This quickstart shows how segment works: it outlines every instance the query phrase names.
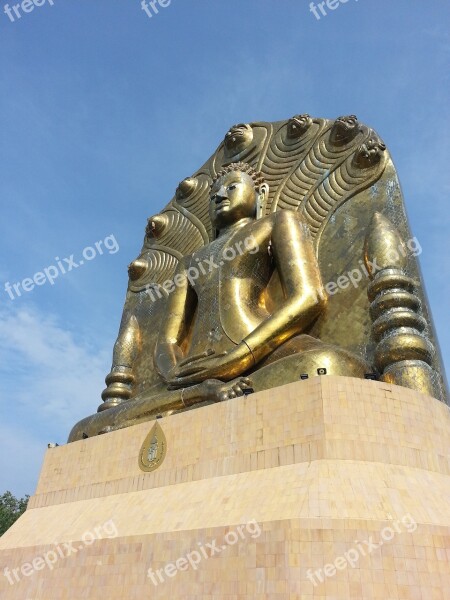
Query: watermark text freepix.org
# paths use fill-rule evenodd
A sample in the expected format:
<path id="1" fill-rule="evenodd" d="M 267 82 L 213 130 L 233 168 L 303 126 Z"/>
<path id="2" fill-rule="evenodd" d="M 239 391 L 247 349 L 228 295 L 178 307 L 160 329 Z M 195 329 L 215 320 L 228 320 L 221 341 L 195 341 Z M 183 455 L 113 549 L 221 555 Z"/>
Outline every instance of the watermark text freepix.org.
<path id="1" fill-rule="evenodd" d="M 11 300 L 21 296 L 23 292 L 31 292 L 37 286 L 41 286 L 48 282 L 53 286 L 58 277 L 80 267 L 87 261 L 91 261 L 99 255 L 103 255 L 105 249 L 110 254 L 114 254 L 119 251 L 119 246 L 114 235 L 109 235 L 102 240 L 95 242 L 94 246 L 89 246 L 83 249 L 81 260 L 75 262 L 74 253 L 67 258 L 60 259 L 59 257 L 55 257 L 56 265 L 51 265 L 36 273 L 31 277 L 26 277 L 21 281 L 14 283 L 6 282 L 4 288 Z"/>
<path id="2" fill-rule="evenodd" d="M 253 540 L 261 535 L 262 531 L 256 520 L 250 520 L 244 525 L 237 526 L 236 531 L 229 531 L 224 537 L 222 545 L 217 546 L 217 540 L 215 539 L 208 543 L 198 542 L 199 550 L 194 550 L 179 558 L 175 562 L 167 563 L 163 568 L 153 571 L 150 567 L 147 572 L 147 575 L 151 580 L 155 587 L 161 583 L 165 583 L 165 576 L 171 578 L 175 577 L 179 571 L 186 571 L 190 568 L 197 570 L 200 563 L 204 560 L 217 555 L 226 550 L 228 546 L 233 546 L 240 540 L 245 540 L 247 532 Z"/>
<path id="3" fill-rule="evenodd" d="M 165 281 L 162 285 L 151 283 L 146 286 L 146 292 L 153 302 L 158 298 L 160 299 L 173 292 L 178 287 L 182 287 L 188 279 L 191 286 L 195 286 L 195 282 L 199 278 L 201 274 L 205 275 L 221 267 L 227 262 L 231 261 L 245 252 L 249 252 L 249 254 L 254 254 L 258 252 L 259 248 L 256 241 L 253 236 L 249 236 L 242 241 L 237 242 L 234 247 L 230 246 L 225 248 L 222 253 L 221 260 L 217 264 L 213 256 L 208 259 L 201 260 L 195 257 L 196 266 L 190 265 L 185 273 L 178 273 L 172 278 Z"/>
<path id="4" fill-rule="evenodd" d="M 324 287 L 327 294 L 331 296 L 335 294 L 340 290 L 345 290 L 351 285 L 356 289 L 362 280 L 369 278 L 369 272 L 363 260 L 360 260 L 358 268 L 353 269 L 345 274 L 341 274 L 335 281 L 329 281 Z M 422 253 L 422 248 L 417 238 L 409 238 L 405 245 L 401 244 L 396 248 L 391 249 L 387 256 L 390 259 L 395 263 L 402 257 L 404 258 L 410 255 L 416 257 Z M 377 262 L 377 257 L 367 261 L 367 264 L 373 275 L 382 269 Z"/>
<path id="5" fill-rule="evenodd" d="M 99 526 L 97 526 L 91 531 L 84 532 L 80 542 L 76 543 L 72 541 L 54 544 L 55 549 L 49 550 L 41 555 L 34 558 L 29 562 L 23 563 L 20 567 L 14 568 L 4 567 L 3 574 L 11 586 L 21 581 L 23 577 L 31 577 L 35 572 L 44 570 L 46 568 L 53 570 L 57 562 L 67 558 L 81 551 L 86 547 L 92 545 L 96 540 L 100 540 L 106 538 L 110 539 L 118 536 L 118 531 L 116 526 L 112 519 Z"/>
<path id="6" fill-rule="evenodd" d="M 325 565 L 322 569 L 318 569 L 313 572 L 311 568 L 307 572 L 307 577 L 315 587 L 326 580 L 324 579 L 335 576 L 338 570 L 343 570 L 349 567 L 355 568 L 361 556 L 365 557 L 383 546 L 384 542 L 388 542 L 392 540 L 396 534 L 400 534 L 405 531 L 412 534 L 417 529 L 418 525 L 410 514 L 405 514 L 399 522 L 399 520 L 393 521 L 390 526 L 384 527 L 380 534 L 380 538 L 377 544 L 371 536 L 362 542 L 355 540 L 355 546 L 351 548 L 342 555 L 337 557 L 333 562 Z"/>
<path id="7" fill-rule="evenodd" d="M 10 6 L 8 3 L 4 5 L 4 13 L 7 15 L 11 22 L 15 22 L 16 20 L 21 19 L 23 15 L 29 13 L 33 11 L 35 7 L 42 7 L 43 5 L 48 3 L 50 6 L 54 6 L 54 0 L 23 0 L 19 3 L 17 3 Z"/>
<path id="8" fill-rule="evenodd" d="M 316 2 L 310 2 L 309 8 L 311 13 L 315 16 L 318 21 L 323 17 L 328 16 L 327 8 L 332 11 L 336 10 L 341 4 L 345 4 L 349 2 L 349 0 L 325 0 L 327 1 L 318 2 L 316 6 Z M 357 2 L 359 0 L 354 0 Z"/>
<path id="9" fill-rule="evenodd" d="M 149 18 L 151 18 L 155 15 L 159 15 L 159 7 L 163 8 L 167 8 L 171 4 L 172 0 L 141 0 L 141 6 L 142 10 L 146 13 Z"/>

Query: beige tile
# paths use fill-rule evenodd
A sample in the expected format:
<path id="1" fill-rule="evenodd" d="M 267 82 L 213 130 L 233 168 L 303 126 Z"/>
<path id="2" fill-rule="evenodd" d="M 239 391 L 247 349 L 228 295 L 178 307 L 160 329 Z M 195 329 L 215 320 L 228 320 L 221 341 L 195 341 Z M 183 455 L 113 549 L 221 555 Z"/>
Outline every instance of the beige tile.
<path id="1" fill-rule="evenodd" d="M 137 461 L 139 449 L 152 424 L 148 423 L 48 451 L 36 493 L 27 512 L 0 541 L 0 598 L 10 600 L 51 600 L 167 598 L 214 600 L 287 599 L 444 599 L 443 590 L 450 589 L 449 471 L 448 442 L 450 431 L 448 409 L 435 400 L 415 392 L 382 383 L 327 376 L 180 414 L 160 421 L 168 442 L 167 458 L 154 473 L 141 473 Z M 23 564 L 59 551 L 72 539 L 76 554 L 57 558 L 55 564 L 26 576 L 19 570 Z M 174 572 L 170 565 L 192 552 L 206 552 L 214 541 L 221 551 L 213 557 L 202 556 L 198 565 Z M 98 539 L 88 546 L 81 541 L 112 518 L 118 537 Z M 254 519 L 261 533 L 252 537 L 245 524 Z M 3 569 L 14 579 L 11 585 Z M 154 580 L 146 575 L 151 567 Z"/>

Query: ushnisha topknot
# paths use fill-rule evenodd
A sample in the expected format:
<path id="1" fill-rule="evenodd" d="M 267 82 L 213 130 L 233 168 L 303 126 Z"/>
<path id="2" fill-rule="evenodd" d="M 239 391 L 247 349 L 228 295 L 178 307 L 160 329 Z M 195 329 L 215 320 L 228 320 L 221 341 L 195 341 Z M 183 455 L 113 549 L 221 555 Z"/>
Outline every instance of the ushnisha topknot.
<path id="1" fill-rule="evenodd" d="M 247 163 L 241 162 L 235 162 L 237 163 L 232 163 L 222 168 L 217 174 L 213 180 L 212 185 L 214 185 L 218 179 L 231 172 L 236 171 L 245 173 L 250 176 L 253 180 L 256 188 L 258 188 L 265 183 L 264 175 L 260 172 L 255 170 L 252 166 Z"/>

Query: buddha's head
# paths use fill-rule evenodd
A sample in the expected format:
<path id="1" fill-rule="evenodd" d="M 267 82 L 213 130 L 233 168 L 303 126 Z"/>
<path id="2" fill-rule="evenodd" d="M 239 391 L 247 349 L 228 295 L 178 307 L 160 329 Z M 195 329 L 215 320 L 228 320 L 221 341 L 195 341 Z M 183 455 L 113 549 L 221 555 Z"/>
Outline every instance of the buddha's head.
<path id="1" fill-rule="evenodd" d="M 220 230 L 228 227 L 244 219 L 256 218 L 258 206 L 263 206 L 268 193 L 268 186 L 265 182 L 262 174 L 246 163 L 232 163 L 221 170 L 217 175 L 212 184 L 210 196 L 210 217 L 214 229 Z"/>

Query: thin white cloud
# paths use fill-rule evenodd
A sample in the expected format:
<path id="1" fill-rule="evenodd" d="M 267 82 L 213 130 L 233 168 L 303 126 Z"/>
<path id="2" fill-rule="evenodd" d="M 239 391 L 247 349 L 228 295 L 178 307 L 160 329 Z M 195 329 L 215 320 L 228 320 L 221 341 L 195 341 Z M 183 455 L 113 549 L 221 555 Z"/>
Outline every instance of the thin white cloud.
<path id="1" fill-rule="evenodd" d="M 29 414 L 34 414 L 38 419 L 51 422 L 52 430 L 57 427 L 63 441 L 74 423 L 82 417 L 95 412 L 96 406 L 101 402 L 100 395 L 110 360 L 111 349 L 99 346 L 91 340 L 79 339 L 60 322 L 56 316 L 42 312 L 36 308 L 13 307 L 0 307 L 0 389 L 3 402 L 9 398 L 20 409 Z"/>

